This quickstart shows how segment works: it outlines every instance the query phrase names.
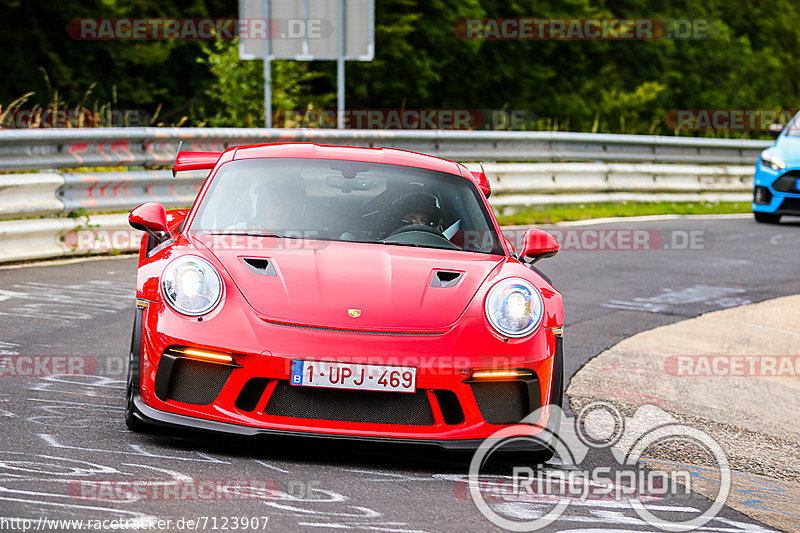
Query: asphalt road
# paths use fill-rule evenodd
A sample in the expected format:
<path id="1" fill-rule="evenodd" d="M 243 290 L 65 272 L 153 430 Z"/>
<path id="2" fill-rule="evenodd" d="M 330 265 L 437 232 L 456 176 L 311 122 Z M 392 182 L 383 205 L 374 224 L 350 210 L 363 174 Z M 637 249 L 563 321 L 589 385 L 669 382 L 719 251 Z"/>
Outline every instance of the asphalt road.
<path id="1" fill-rule="evenodd" d="M 53 530 L 57 525 L 39 520 L 71 519 L 98 520 L 158 517 L 173 523 L 153 523 L 153 530 L 211 530 L 461 532 L 499 530 L 478 512 L 465 490 L 468 458 L 423 447 L 324 441 L 278 437 L 247 439 L 178 432 L 153 435 L 129 433 L 123 421 L 125 367 L 134 307 L 135 257 L 0 269 L 0 356 L 38 356 L 40 376 L 21 376 L 5 371 L 0 380 L 0 530 L 13 530 L 17 519 L 32 519 L 34 528 Z M 800 292 L 800 223 L 764 226 L 747 218 L 617 222 L 608 224 L 548 228 L 564 232 L 561 254 L 538 264 L 564 294 L 566 310 L 565 354 L 567 377 L 571 377 L 588 359 L 634 333 L 714 310 Z M 593 499 L 570 507 L 547 531 L 654 531 L 623 501 Z M 694 494 L 668 496 L 658 503 L 661 516 L 683 519 L 709 504 L 705 498 Z M 757 531 L 768 528 L 727 507 L 702 531 Z M 596 231 L 631 230 L 646 232 L 646 250 L 590 249 L 597 239 L 616 248 L 625 232 L 611 237 Z M 254 496 L 219 493 L 209 499 L 195 491 L 221 481 L 247 483 L 269 489 Z M 505 515 L 519 518 L 540 516 L 546 501 L 504 501 L 494 506 Z M 63 362 L 86 366 L 92 375 L 65 377 L 43 375 Z M 187 493 L 168 497 L 153 494 L 175 479 Z M 605 466 L 613 459 L 600 453 L 590 455 L 587 464 Z M 507 463 L 493 466 L 496 477 L 509 473 Z M 48 356 L 86 356 L 61 361 Z M 553 462 L 546 470 L 565 468 Z M 138 486 L 138 495 L 125 490 Z"/>

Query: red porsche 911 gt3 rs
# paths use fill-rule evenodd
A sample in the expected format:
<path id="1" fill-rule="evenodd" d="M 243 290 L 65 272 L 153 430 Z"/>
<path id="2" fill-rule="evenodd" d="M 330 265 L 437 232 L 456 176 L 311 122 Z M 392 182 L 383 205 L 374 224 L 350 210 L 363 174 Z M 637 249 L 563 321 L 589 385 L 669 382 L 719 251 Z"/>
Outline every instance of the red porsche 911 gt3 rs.
<path id="1" fill-rule="evenodd" d="M 236 147 L 222 153 L 179 152 L 173 171 L 210 169 L 192 209 L 167 211 L 161 204 L 145 203 L 130 213 L 130 225 L 145 232 L 139 256 L 136 310 L 128 376 L 126 422 L 133 431 L 158 424 L 238 434 L 264 433 L 428 443 L 455 449 L 471 449 L 502 426 L 513 424 L 543 406 L 561 403 L 563 375 L 562 345 L 563 297 L 529 263 L 555 254 L 559 246 L 553 237 L 539 229 L 526 232 L 519 255 L 503 236 L 487 201 L 491 189 L 485 175 L 454 162 L 406 151 L 291 143 Z M 543 409 L 537 425 L 546 426 L 549 409 Z"/>

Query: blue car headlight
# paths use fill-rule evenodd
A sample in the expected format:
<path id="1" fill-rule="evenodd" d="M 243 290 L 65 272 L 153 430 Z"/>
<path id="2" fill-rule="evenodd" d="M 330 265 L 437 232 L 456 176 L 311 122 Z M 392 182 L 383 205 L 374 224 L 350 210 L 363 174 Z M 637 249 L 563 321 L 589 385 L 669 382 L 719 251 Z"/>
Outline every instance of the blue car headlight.
<path id="1" fill-rule="evenodd" d="M 508 337 L 519 338 L 526 336 L 534 332 L 542 321 L 544 306 L 542 298 L 538 290 L 529 282 L 521 278 L 508 278 L 495 284 L 489 292 L 485 301 L 485 314 L 492 327 L 500 334 Z"/>
<path id="2" fill-rule="evenodd" d="M 215 308 L 221 300 L 222 292 L 222 282 L 219 274 L 209 262 L 197 256 L 188 255 L 177 258 L 164 269 L 161 278 L 162 291 L 168 304 L 179 313 L 191 316 L 197 316 L 206 314 Z"/>
<path id="3" fill-rule="evenodd" d="M 780 158 L 768 149 L 761 153 L 761 164 L 770 168 L 774 170 L 782 170 L 786 168 L 786 163 Z"/>

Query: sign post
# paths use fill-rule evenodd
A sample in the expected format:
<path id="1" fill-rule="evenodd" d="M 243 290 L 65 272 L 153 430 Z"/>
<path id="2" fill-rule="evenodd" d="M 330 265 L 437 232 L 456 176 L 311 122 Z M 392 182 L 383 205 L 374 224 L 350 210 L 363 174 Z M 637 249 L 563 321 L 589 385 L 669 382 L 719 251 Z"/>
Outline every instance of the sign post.
<path id="1" fill-rule="evenodd" d="M 345 90 L 345 67 L 346 45 L 346 0 L 339 0 L 338 37 L 338 49 L 339 53 L 337 59 L 337 129 L 344 129 Z"/>
<path id="2" fill-rule="evenodd" d="M 272 128 L 272 101 L 271 86 L 272 82 L 271 71 L 271 52 L 270 47 L 271 39 L 265 37 L 264 42 L 264 61 L 263 66 L 265 83 L 264 90 L 265 118 L 265 128 Z M 270 18 L 270 0 L 264 0 L 264 20 L 269 22 Z M 266 31 L 269 31 L 269 23 L 267 22 Z"/>
<path id="3" fill-rule="evenodd" d="M 248 28 L 240 33 L 240 44 L 239 55 L 241 59 L 264 59 L 265 86 L 264 93 L 266 127 L 272 127 L 272 100 L 270 63 L 273 59 L 310 60 L 335 60 L 337 64 L 337 127 L 344 128 L 345 108 L 345 60 L 371 61 L 374 57 L 374 0 L 239 0 L 240 28 Z"/>

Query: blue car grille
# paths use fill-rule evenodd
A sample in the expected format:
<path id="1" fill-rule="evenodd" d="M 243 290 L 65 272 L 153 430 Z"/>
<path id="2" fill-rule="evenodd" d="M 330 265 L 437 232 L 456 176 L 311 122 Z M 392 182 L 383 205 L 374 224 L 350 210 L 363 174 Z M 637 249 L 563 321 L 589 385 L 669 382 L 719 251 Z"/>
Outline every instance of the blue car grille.
<path id="1" fill-rule="evenodd" d="M 800 171 L 794 170 L 796 171 L 790 171 L 784 174 L 774 182 L 773 181 L 772 188 L 776 191 L 786 193 L 800 193 L 798 186 L 800 178 Z"/>

